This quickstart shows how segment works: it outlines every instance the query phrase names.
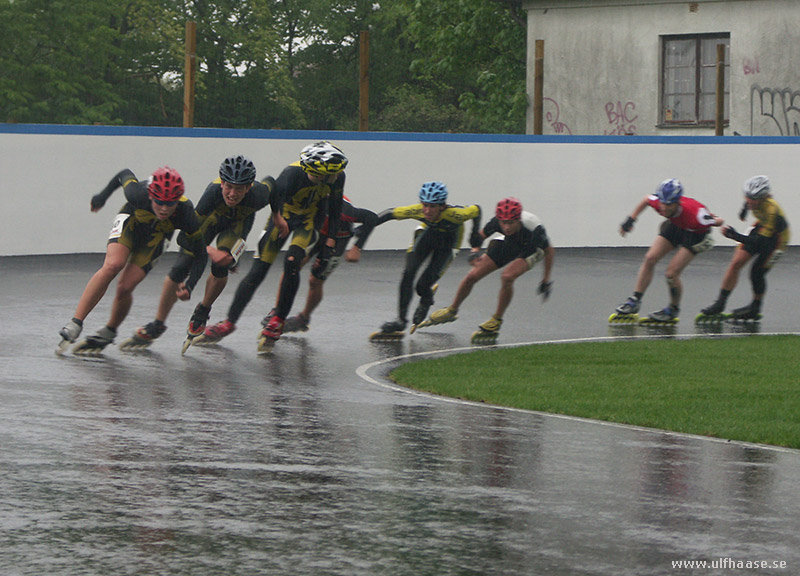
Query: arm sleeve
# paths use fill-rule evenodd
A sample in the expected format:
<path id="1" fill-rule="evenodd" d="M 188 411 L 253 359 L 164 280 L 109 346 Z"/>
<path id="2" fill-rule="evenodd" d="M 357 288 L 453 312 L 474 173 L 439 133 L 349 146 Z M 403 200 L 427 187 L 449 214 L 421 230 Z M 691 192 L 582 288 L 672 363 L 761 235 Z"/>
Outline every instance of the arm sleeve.
<path id="1" fill-rule="evenodd" d="M 356 228 L 353 235 L 357 238 L 355 245 L 362 249 L 378 222 L 378 215 L 371 210 L 360 208 L 353 208 L 353 216 L 356 222 L 360 222 L 362 224 Z"/>
<path id="2" fill-rule="evenodd" d="M 92 197 L 91 204 L 93 208 L 102 208 L 115 190 L 131 182 L 138 182 L 138 181 L 132 171 L 126 168 L 121 171 L 113 177 L 102 191 Z"/>

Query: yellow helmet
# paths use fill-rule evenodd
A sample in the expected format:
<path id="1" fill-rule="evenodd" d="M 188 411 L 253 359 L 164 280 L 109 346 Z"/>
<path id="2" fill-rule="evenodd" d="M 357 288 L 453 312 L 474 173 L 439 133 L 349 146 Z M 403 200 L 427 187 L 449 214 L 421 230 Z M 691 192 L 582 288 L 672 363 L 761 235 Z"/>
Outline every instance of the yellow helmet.
<path id="1" fill-rule="evenodd" d="M 304 171 L 308 173 L 320 175 L 328 175 L 337 174 L 343 171 L 348 164 L 348 160 L 340 149 L 327 141 L 321 141 L 307 146 L 300 152 L 300 164 Z"/>

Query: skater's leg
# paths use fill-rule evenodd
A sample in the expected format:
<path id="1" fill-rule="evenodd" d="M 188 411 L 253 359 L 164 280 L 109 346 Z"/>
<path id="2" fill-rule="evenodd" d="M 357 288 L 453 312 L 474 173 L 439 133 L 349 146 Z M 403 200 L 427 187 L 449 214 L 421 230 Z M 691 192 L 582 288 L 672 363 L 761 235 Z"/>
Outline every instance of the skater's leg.
<path id="1" fill-rule="evenodd" d="M 409 306 L 413 295 L 413 289 L 414 279 L 421 265 L 429 253 L 428 251 L 414 250 L 407 253 L 406 266 L 403 272 L 399 289 L 398 317 L 403 320 L 407 319 Z"/>
<path id="2" fill-rule="evenodd" d="M 233 301 L 230 306 L 227 317 L 228 320 L 235 324 L 252 298 L 255 292 L 265 278 L 271 265 L 259 259 L 256 259 L 247 275 L 242 280 L 237 287 Z"/>
<path id="3" fill-rule="evenodd" d="M 124 267 L 130 254 L 130 249 L 125 245 L 118 243 L 109 243 L 107 247 L 105 259 L 103 265 L 92 277 L 87 284 L 77 306 L 74 317 L 82 322 L 102 298 L 111 282 L 120 272 Z"/>
<path id="4" fill-rule="evenodd" d="M 178 299 L 176 291 L 178 290 L 179 283 L 171 279 L 169 275 L 165 277 L 156 315 L 156 320 L 162 323 L 165 323 L 168 316 Z"/>
<path id="5" fill-rule="evenodd" d="M 497 266 L 491 258 L 487 255 L 483 253 L 476 261 L 466 276 L 460 282 L 453 300 L 449 307 L 453 312 L 457 312 L 463 302 L 470 294 L 474 285 L 484 277 L 497 269 Z"/>
<path id="6" fill-rule="evenodd" d="M 657 236 L 648 250 L 640 267 L 637 277 L 635 292 L 643 294 L 649 286 L 652 280 L 655 266 L 662 258 L 674 248 L 673 244 L 668 240 L 662 236 Z"/>
<path id="7" fill-rule="evenodd" d="M 501 276 L 501 286 L 498 297 L 498 301 L 496 311 L 494 315 L 498 319 L 503 319 L 505 311 L 513 298 L 513 286 L 516 279 L 530 269 L 529 263 L 524 258 L 517 258 L 504 267 Z"/>
<path id="8" fill-rule="evenodd" d="M 682 272 L 694 257 L 694 253 L 686 247 L 680 247 L 675 255 L 671 260 L 668 266 L 665 274 L 670 294 L 670 305 L 675 309 L 679 308 L 682 295 L 682 284 L 680 276 Z"/>
<path id="9" fill-rule="evenodd" d="M 302 262 L 305 254 L 303 249 L 293 244 L 287 252 L 284 264 L 284 271 L 279 290 L 279 295 L 276 310 L 276 314 L 281 320 L 285 319 L 290 311 L 299 288 L 299 274 Z"/>
<path id="10" fill-rule="evenodd" d="M 216 300 L 223 292 L 228 282 L 228 276 L 221 277 L 217 277 L 212 274 L 207 279 L 204 291 L 204 295 L 201 302 L 205 307 L 210 309 Z"/>
<path id="11" fill-rule="evenodd" d="M 735 250 L 734 254 L 722 280 L 721 289 L 725 290 L 729 293 L 733 291 L 737 284 L 740 273 L 743 268 L 751 258 L 752 254 L 748 253 L 740 244 Z"/>
<path id="12" fill-rule="evenodd" d="M 310 320 L 311 315 L 321 302 L 323 298 L 323 292 L 324 280 L 318 278 L 310 274 L 308 292 L 307 297 L 303 311 L 301 313 L 306 321 Z"/>
<path id="13" fill-rule="evenodd" d="M 130 263 L 125 266 L 122 272 L 117 283 L 117 287 L 115 297 L 112 305 L 111 312 L 107 327 L 116 330 L 126 317 L 130 310 L 133 300 L 133 292 L 137 285 L 145 278 L 147 273 L 144 269 L 137 265 Z"/>

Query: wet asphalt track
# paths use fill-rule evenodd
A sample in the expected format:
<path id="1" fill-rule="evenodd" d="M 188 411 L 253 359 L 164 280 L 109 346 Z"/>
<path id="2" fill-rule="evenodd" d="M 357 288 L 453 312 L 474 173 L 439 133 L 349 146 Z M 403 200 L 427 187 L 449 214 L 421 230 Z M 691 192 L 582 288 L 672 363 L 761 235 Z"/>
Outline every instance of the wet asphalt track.
<path id="1" fill-rule="evenodd" d="M 402 252 L 367 252 L 359 265 L 343 263 L 326 285 L 326 297 L 306 334 L 281 339 L 271 355 L 259 358 L 255 351 L 260 319 L 272 305 L 279 271 L 273 269 L 233 335 L 215 347 L 179 352 L 192 304 L 178 304 L 164 336 L 146 353 L 130 354 L 111 347 L 101 359 L 54 356 L 58 330 L 69 317 L 86 282 L 102 261 L 101 255 L 0 258 L 0 369 L 0 495 L 0 575 L 82 574 L 337 574 L 356 575 L 485 574 L 618 575 L 679 574 L 800 574 L 800 456 L 798 452 L 447 401 L 397 390 L 383 377 L 395 356 L 469 347 L 469 334 L 493 311 L 498 279 L 492 275 L 476 287 L 456 322 L 389 344 L 368 343 L 367 336 L 395 313 Z M 535 295 L 540 268 L 520 279 L 499 344 L 622 335 L 606 326 L 607 315 L 630 293 L 643 249 L 559 250 L 555 261 L 553 298 L 543 306 Z M 797 331 L 800 323 L 796 301 L 798 258 L 794 248 L 768 277 L 769 291 L 761 332 Z M 718 247 L 692 264 L 685 275 L 684 317 L 676 334 L 695 334 L 692 316 L 714 298 L 730 252 Z M 152 317 L 170 254 L 137 290 L 134 307 L 120 334 L 123 338 Z M 787 569 L 677 570 L 673 560 L 787 562 Z M 461 257 L 441 282 L 436 306 L 447 304 L 468 264 Z M 658 277 L 644 299 L 647 312 L 666 304 L 666 287 Z M 106 322 L 112 291 L 87 320 L 86 335 Z M 212 321 L 223 317 L 239 274 L 214 308 Z M 740 306 L 750 295 L 745 277 L 730 302 Z"/>

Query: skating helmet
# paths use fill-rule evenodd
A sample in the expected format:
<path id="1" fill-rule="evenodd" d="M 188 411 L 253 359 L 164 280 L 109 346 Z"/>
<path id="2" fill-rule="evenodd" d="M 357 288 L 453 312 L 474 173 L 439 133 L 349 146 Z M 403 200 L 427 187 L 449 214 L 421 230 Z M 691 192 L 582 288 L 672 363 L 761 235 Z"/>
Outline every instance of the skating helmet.
<path id="1" fill-rule="evenodd" d="M 340 173 L 347 167 L 348 160 L 340 149 L 327 141 L 321 141 L 307 146 L 301 151 L 300 158 L 300 164 L 304 171 L 311 174 L 322 175 L 331 175 Z"/>
<path id="2" fill-rule="evenodd" d="M 220 179 L 225 182 L 236 185 L 244 185 L 251 184 L 256 179 L 256 169 L 252 161 L 242 155 L 227 157 L 220 166 L 219 173 Z"/>
<path id="3" fill-rule="evenodd" d="M 183 180 L 177 171 L 169 167 L 160 167 L 152 175 L 148 188 L 149 196 L 159 202 L 166 203 L 173 203 L 178 201 L 184 193 L 185 189 Z"/>
<path id="4" fill-rule="evenodd" d="M 515 220 L 521 218 L 522 208 L 521 202 L 518 199 L 511 197 L 501 200 L 497 205 L 495 214 L 498 220 Z"/>
<path id="5" fill-rule="evenodd" d="M 448 196 L 448 191 L 446 185 L 437 181 L 423 183 L 419 193 L 419 199 L 421 203 L 440 204 L 445 204 Z"/>
<path id="6" fill-rule="evenodd" d="M 755 176 L 746 181 L 743 186 L 743 192 L 748 199 L 757 200 L 763 199 L 770 195 L 771 191 L 771 188 L 769 180 L 767 176 L 761 175 L 759 176 Z"/>
<path id="7" fill-rule="evenodd" d="M 662 204 L 673 204 L 679 201 L 683 194 L 683 189 L 682 185 L 678 179 L 669 179 L 661 182 L 656 191 L 656 196 Z"/>

